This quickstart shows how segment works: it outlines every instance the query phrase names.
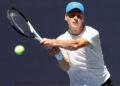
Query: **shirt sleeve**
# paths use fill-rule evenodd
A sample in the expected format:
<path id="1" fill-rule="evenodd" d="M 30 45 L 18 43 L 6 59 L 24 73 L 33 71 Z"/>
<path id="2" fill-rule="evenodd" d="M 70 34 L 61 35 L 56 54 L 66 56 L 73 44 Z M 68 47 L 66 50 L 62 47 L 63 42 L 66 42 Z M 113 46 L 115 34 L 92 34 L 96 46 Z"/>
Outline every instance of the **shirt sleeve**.
<path id="1" fill-rule="evenodd" d="M 99 40 L 99 32 L 96 30 L 90 27 L 86 28 L 81 38 L 83 38 L 87 40 L 88 40 L 89 44 L 90 42 L 89 46 L 90 48 L 94 48 L 97 43 Z"/>

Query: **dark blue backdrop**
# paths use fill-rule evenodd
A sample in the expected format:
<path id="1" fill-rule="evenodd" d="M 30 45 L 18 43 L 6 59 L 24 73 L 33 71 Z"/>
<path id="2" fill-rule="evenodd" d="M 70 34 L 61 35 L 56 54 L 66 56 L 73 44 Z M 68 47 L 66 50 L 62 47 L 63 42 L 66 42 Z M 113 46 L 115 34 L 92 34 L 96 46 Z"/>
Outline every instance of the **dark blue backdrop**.
<path id="1" fill-rule="evenodd" d="M 65 21 L 64 20 L 65 7 L 68 2 L 73 0 L 0 0 L 0 86 L 69 86 L 69 79 L 67 74 L 61 70 L 56 61 L 55 57 L 48 55 L 47 51 L 40 46 L 38 42 L 33 40 L 24 38 L 16 33 L 10 26 L 6 17 L 6 11 L 8 7 L 13 7 L 17 8 L 23 12 L 25 14 L 32 24 L 37 31 L 42 37 L 55 38 L 65 31 L 66 29 L 67 31 L 67 25 Z M 120 10 L 119 12 L 120 4 L 119 6 L 120 2 L 119 0 L 75 0 L 82 2 L 85 6 L 85 24 L 92 26 L 98 30 L 99 30 L 101 38 L 103 51 L 104 55 L 105 63 L 111 73 L 112 77 L 112 79 L 116 85 L 116 86 L 120 86 L 120 67 L 119 69 L 120 61 L 120 53 L 119 49 L 120 39 L 120 25 L 119 27 L 120 19 Z M 24 45 L 25 49 L 25 51 L 23 55 L 19 56 L 15 55 L 14 52 L 14 47 L 19 44 Z M 45 83 L 47 82 L 48 84 Z"/>

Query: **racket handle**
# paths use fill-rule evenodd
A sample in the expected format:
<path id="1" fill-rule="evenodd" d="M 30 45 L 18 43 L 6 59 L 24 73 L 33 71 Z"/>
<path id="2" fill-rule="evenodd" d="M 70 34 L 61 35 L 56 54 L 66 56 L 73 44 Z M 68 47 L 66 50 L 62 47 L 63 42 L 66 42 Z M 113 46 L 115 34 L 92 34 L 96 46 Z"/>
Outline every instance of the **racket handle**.
<path id="1" fill-rule="evenodd" d="M 35 37 L 34 39 L 38 41 L 39 41 L 43 38 L 39 37 Z"/>

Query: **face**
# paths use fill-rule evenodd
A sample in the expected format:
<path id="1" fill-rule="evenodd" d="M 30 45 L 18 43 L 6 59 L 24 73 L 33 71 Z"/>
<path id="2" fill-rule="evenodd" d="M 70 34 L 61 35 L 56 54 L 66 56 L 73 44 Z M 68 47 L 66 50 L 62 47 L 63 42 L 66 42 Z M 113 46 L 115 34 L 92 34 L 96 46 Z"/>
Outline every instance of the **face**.
<path id="1" fill-rule="evenodd" d="M 69 28 L 69 29 L 71 33 L 75 33 L 79 32 L 80 28 L 82 25 L 84 21 L 84 16 L 82 12 L 81 14 L 81 11 L 77 9 L 73 9 L 73 10 L 66 14 L 65 15 L 65 20 L 67 21 Z"/>

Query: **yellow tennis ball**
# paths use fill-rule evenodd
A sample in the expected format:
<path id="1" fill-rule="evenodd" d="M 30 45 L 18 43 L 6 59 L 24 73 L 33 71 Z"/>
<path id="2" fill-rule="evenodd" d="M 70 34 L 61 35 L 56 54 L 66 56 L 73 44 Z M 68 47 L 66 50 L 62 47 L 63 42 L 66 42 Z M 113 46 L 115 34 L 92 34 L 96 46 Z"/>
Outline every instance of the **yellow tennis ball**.
<path id="1" fill-rule="evenodd" d="M 18 55 L 23 55 L 21 54 L 25 51 L 24 46 L 20 45 L 17 45 L 14 50 L 14 52 Z"/>

